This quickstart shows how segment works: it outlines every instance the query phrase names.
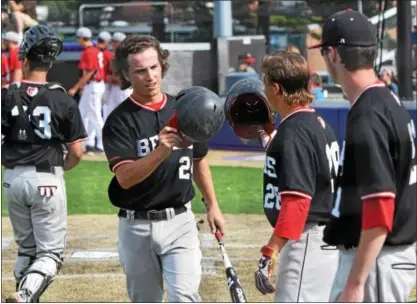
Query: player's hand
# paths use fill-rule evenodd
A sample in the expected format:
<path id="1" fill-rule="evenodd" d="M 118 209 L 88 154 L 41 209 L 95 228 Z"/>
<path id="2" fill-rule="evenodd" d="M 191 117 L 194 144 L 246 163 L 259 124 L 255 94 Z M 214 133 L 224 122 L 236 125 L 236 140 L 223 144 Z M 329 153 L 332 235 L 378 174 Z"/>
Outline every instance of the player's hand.
<path id="1" fill-rule="evenodd" d="M 364 285 L 358 285 L 352 286 L 349 284 L 347 284 L 338 300 L 338 302 L 363 302 L 364 298 Z"/>
<path id="2" fill-rule="evenodd" d="M 72 89 L 68 90 L 67 94 L 70 96 L 75 96 L 77 92 L 78 91 L 74 88 L 70 88 Z"/>
<path id="3" fill-rule="evenodd" d="M 225 233 L 225 220 L 223 215 L 217 203 L 214 203 L 208 208 L 207 217 L 208 224 L 210 229 L 213 234 L 218 230 L 224 235 Z"/>
<path id="4" fill-rule="evenodd" d="M 274 286 L 271 284 L 270 279 L 274 272 L 275 266 L 275 251 L 265 245 L 261 250 L 262 256 L 258 264 L 258 269 L 255 273 L 255 282 L 256 288 L 264 295 L 276 292 Z"/>
<path id="5" fill-rule="evenodd" d="M 177 134 L 177 130 L 173 128 L 167 126 L 163 128 L 159 134 L 159 143 L 158 147 L 164 151 L 164 155 L 168 156 L 172 151 L 174 146 L 179 147 L 182 141 L 181 137 Z"/>

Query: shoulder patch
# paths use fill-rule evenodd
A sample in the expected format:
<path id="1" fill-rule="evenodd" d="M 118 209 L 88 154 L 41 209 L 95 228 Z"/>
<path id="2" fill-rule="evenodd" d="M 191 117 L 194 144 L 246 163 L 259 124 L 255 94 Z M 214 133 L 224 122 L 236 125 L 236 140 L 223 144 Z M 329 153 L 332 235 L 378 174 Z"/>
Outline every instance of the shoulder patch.
<path id="1" fill-rule="evenodd" d="M 48 89 L 53 90 L 60 90 L 64 92 L 65 93 L 67 93 L 65 89 L 65 87 L 64 89 L 61 85 L 52 83 L 53 84 L 48 84 Z"/>

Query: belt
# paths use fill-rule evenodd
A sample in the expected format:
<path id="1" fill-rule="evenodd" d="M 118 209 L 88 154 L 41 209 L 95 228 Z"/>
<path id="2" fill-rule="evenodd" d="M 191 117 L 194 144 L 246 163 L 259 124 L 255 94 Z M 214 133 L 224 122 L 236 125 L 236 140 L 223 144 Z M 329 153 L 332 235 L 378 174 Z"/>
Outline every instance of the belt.
<path id="1" fill-rule="evenodd" d="M 43 173 L 50 173 L 55 174 L 55 168 L 54 166 L 49 166 L 39 165 L 35 166 L 31 166 L 36 168 L 36 172 Z M 5 166 L 6 169 L 14 170 L 13 169 L 18 166 L 11 167 L 13 166 Z M 26 165 L 29 166 L 31 165 Z"/>
<path id="2" fill-rule="evenodd" d="M 183 213 L 188 209 L 184 206 L 180 206 L 182 207 L 172 208 L 168 208 L 160 210 L 152 210 L 144 211 L 130 210 L 120 209 L 118 215 L 120 217 L 125 218 L 134 217 L 134 219 L 144 219 L 154 221 L 162 221 L 170 219 L 179 214 Z"/>

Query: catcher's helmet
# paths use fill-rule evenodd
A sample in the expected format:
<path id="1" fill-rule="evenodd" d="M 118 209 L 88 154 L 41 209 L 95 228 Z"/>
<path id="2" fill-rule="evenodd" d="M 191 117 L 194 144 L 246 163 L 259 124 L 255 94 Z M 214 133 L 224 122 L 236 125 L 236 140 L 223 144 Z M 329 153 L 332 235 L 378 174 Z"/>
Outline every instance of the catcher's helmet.
<path id="1" fill-rule="evenodd" d="M 176 127 L 182 136 L 190 142 L 203 142 L 212 138 L 220 129 L 223 124 L 225 117 L 223 110 L 224 110 L 224 103 L 217 94 L 206 88 L 198 86 L 193 86 L 179 92 L 175 97 L 174 108 L 176 111 Z"/>
<path id="2" fill-rule="evenodd" d="M 53 30 L 47 26 L 38 24 L 32 27 L 28 30 L 24 34 L 22 42 L 19 49 L 19 60 L 22 60 L 26 57 L 32 60 L 36 60 L 40 61 L 44 63 L 50 63 L 56 59 L 58 55 L 62 52 L 63 44 L 61 40 Z"/>
<path id="3" fill-rule="evenodd" d="M 232 86 L 226 98 L 224 109 L 227 121 L 237 135 L 242 138 L 249 139 L 259 138 L 259 127 L 267 130 L 273 128 L 276 120 L 276 112 L 271 109 L 267 101 L 267 98 L 264 92 L 264 84 L 259 79 L 247 78 L 238 81 Z"/>

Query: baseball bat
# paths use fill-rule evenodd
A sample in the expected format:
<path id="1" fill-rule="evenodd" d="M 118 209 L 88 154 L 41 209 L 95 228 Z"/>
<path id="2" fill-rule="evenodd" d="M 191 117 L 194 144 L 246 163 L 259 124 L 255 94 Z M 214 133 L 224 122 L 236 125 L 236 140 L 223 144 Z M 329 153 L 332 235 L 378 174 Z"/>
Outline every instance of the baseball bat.
<path id="1" fill-rule="evenodd" d="M 233 303 L 246 303 L 247 299 L 244 291 L 237 276 L 236 272 L 231 263 L 225 248 L 222 232 L 218 231 L 214 234 L 217 240 L 222 254 L 224 264 L 228 287 L 231 297 Z"/>

